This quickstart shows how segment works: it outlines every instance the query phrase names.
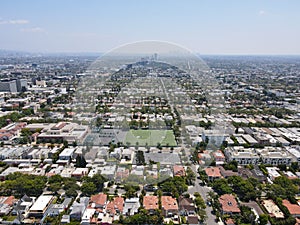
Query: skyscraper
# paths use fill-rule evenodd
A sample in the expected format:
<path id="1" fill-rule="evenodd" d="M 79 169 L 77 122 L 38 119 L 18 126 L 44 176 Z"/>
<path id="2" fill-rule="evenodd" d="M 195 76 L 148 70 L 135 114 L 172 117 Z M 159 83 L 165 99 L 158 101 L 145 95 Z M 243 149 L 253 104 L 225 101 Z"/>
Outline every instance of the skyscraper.
<path id="1" fill-rule="evenodd" d="M 27 80 L 25 79 L 14 79 L 10 80 L 1 80 L 0 83 L 0 92 L 21 92 L 27 90 L 28 86 L 27 85 Z"/>

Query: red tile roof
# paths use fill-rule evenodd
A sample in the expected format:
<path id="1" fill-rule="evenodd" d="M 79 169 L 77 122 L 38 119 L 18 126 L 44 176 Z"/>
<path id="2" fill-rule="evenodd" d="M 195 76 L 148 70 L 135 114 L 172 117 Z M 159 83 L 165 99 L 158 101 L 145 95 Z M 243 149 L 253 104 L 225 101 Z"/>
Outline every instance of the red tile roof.
<path id="1" fill-rule="evenodd" d="M 222 151 L 220 150 L 219 150 L 215 152 L 214 151 L 213 155 L 216 160 L 224 160 L 225 158 L 225 157 Z"/>
<path id="2" fill-rule="evenodd" d="M 170 196 L 162 196 L 161 198 L 162 208 L 165 210 L 178 210 L 178 205 L 176 199 Z"/>
<path id="3" fill-rule="evenodd" d="M 292 204 L 287 200 L 282 200 L 282 204 L 287 208 L 291 215 L 300 215 L 300 206 L 296 204 Z"/>
<path id="4" fill-rule="evenodd" d="M 91 202 L 92 202 L 99 205 L 105 205 L 105 204 L 107 200 L 107 195 L 103 193 L 100 193 L 96 195 L 92 195 L 91 198 Z"/>
<path id="5" fill-rule="evenodd" d="M 221 205 L 223 212 L 228 213 L 239 213 L 241 212 L 239 208 L 236 200 L 234 196 L 230 194 L 225 194 L 219 197 L 219 201 Z"/>
<path id="6" fill-rule="evenodd" d="M 6 204 L 10 206 L 12 206 L 16 201 L 17 203 L 17 201 L 14 196 L 4 197 L 1 196 L 0 198 L 0 202 L 4 204 Z"/>
<path id="7" fill-rule="evenodd" d="M 228 218 L 225 222 L 226 225 L 235 225 L 235 221 L 231 218 Z"/>
<path id="8" fill-rule="evenodd" d="M 158 209 L 158 197 L 156 196 L 144 196 L 143 201 L 143 205 L 146 210 L 154 209 Z"/>
<path id="9" fill-rule="evenodd" d="M 198 157 L 200 160 L 203 156 L 203 159 L 205 154 L 207 155 L 210 153 L 206 150 L 202 151 L 204 152 L 198 153 Z"/>
<path id="10" fill-rule="evenodd" d="M 174 176 L 185 176 L 186 174 L 185 175 L 185 170 L 183 166 L 175 165 L 173 166 Z"/>
<path id="11" fill-rule="evenodd" d="M 117 171 L 116 173 L 116 177 L 120 179 L 123 179 L 128 177 L 129 175 L 129 170 L 127 169 L 124 170 L 126 171 Z"/>
<path id="12" fill-rule="evenodd" d="M 124 204 L 124 199 L 121 197 L 115 197 L 113 201 L 109 202 L 106 207 L 107 212 L 111 213 L 112 214 L 116 214 L 118 209 L 118 212 L 122 213 L 123 212 Z"/>
<path id="13" fill-rule="evenodd" d="M 209 167 L 205 169 L 205 171 L 208 177 L 221 178 L 222 176 L 220 172 L 220 171 L 219 167 Z"/>

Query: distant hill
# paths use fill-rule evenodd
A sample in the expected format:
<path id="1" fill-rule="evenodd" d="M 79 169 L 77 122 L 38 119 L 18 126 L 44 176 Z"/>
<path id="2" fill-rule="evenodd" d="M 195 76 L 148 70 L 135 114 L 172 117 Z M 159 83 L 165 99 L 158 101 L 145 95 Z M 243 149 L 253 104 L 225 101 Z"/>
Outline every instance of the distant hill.
<path id="1" fill-rule="evenodd" d="M 102 55 L 103 55 L 103 53 L 95 52 L 59 52 L 55 53 L 39 52 L 32 52 L 20 51 L 8 50 L 0 49 L 0 57 L 27 57 L 46 56 L 87 56 L 98 57 Z"/>
<path id="2" fill-rule="evenodd" d="M 24 56 L 29 55 L 32 53 L 21 51 L 6 50 L 0 49 L 0 56 L 3 57 L 11 57 Z"/>

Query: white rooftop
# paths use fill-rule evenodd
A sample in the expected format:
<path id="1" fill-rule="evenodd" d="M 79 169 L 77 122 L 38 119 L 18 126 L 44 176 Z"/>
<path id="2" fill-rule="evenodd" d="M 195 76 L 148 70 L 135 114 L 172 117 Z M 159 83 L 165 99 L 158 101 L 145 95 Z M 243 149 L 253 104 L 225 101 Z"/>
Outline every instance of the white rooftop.
<path id="1" fill-rule="evenodd" d="M 45 209 L 46 207 L 52 199 L 53 197 L 53 195 L 41 195 L 36 201 L 30 209 L 30 211 L 39 211 Z"/>

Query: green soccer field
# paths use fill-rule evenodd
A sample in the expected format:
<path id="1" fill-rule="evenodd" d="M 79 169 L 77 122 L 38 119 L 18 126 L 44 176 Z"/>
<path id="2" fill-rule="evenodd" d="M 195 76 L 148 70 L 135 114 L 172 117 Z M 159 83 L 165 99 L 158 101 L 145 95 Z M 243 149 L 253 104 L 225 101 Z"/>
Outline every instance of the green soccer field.
<path id="1" fill-rule="evenodd" d="M 124 144 L 129 143 L 130 143 L 131 146 L 136 145 L 137 141 L 139 146 L 146 146 L 146 142 L 148 146 L 155 146 L 159 143 L 163 146 L 177 146 L 176 140 L 172 130 L 130 130 L 126 135 L 125 139 Z"/>

